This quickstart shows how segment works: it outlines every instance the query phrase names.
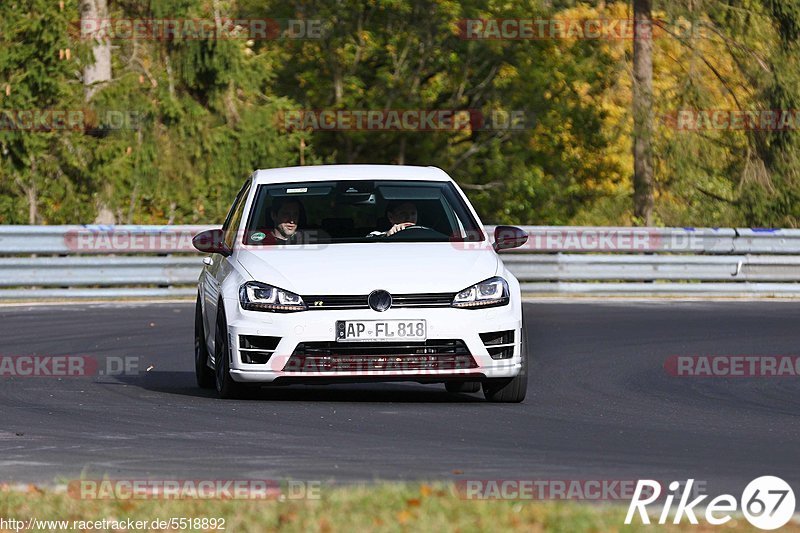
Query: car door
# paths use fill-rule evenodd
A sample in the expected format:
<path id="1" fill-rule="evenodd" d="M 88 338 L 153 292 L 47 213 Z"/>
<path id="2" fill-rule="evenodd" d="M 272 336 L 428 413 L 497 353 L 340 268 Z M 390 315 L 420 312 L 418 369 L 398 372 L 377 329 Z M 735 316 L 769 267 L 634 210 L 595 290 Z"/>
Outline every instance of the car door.
<path id="1" fill-rule="evenodd" d="M 232 256 L 224 256 L 220 254 L 211 254 L 211 263 L 204 268 L 204 277 L 203 284 L 205 288 L 203 297 L 206 312 L 204 313 L 206 338 L 207 344 L 211 349 L 212 359 L 214 351 L 217 311 L 221 285 L 232 269 Z M 231 251 L 236 244 L 245 206 L 249 193 L 252 180 L 248 179 L 238 194 L 229 212 L 223 227 L 224 242 Z"/>

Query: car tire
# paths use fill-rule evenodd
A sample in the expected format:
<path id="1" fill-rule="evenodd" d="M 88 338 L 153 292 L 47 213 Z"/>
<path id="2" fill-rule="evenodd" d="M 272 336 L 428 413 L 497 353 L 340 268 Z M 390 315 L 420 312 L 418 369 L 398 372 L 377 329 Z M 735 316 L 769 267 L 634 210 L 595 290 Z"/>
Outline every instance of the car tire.
<path id="1" fill-rule="evenodd" d="M 230 374 L 230 351 L 228 345 L 228 331 L 224 308 L 223 308 L 221 300 L 218 307 L 215 336 L 215 384 L 217 392 L 220 398 L 225 399 L 229 399 L 242 398 L 244 391 L 244 386 L 234 381 Z"/>
<path id="2" fill-rule="evenodd" d="M 215 388 L 215 372 L 208 366 L 209 354 L 205 339 L 201 302 L 199 293 L 196 304 L 195 321 L 195 368 L 197 384 L 200 388 L 207 389 Z"/>
<path id="3" fill-rule="evenodd" d="M 483 390 L 486 400 L 490 402 L 505 403 L 520 403 L 525 399 L 527 390 L 527 378 L 528 356 L 525 341 L 524 343 L 525 329 L 523 325 L 520 352 L 521 350 L 521 365 L 519 374 L 515 377 L 510 379 L 505 378 L 497 379 L 491 379 L 483 382 Z"/>
<path id="4" fill-rule="evenodd" d="M 481 382 L 460 382 L 452 381 L 450 382 L 446 382 L 445 385 L 447 392 L 452 393 L 475 393 L 481 390 Z"/>

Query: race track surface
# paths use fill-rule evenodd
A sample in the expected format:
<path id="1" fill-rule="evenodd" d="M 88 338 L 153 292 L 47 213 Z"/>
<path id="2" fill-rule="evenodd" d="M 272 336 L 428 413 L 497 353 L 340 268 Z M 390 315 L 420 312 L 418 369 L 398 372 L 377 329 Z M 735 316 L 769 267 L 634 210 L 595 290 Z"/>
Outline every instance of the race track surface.
<path id="1" fill-rule="evenodd" d="M 706 482 L 709 491 L 739 492 L 754 476 L 778 475 L 797 487 L 800 477 L 800 378 L 689 378 L 668 376 L 663 363 L 671 355 L 800 355 L 800 304 L 775 302 L 721 302 L 585 303 L 526 303 L 527 337 L 532 353 L 528 399 L 522 404 L 489 404 L 478 394 L 449 395 L 442 385 L 368 384 L 278 388 L 263 391 L 251 400 L 222 401 L 195 387 L 193 369 L 193 303 L 0 307 L 0 355 L 87 355 L 102 360 L 112 357 L 138 357 L 138 375 L 80 377 L 0 377 L 0 481 L 52 483 L 80 477 L 210 479 L 293 479 L 341 482 L 384 480 L 540 479 L 683 480 L 689 477 Z"/>

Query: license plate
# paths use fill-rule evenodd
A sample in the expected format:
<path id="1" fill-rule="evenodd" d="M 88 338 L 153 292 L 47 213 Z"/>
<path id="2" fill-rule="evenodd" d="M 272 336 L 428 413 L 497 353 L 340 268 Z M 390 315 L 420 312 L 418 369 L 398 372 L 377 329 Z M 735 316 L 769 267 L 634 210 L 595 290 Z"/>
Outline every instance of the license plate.
<path id="1" fill-rule="evenodd" d="M 427 337 L 427 328 L 425 320 L 376 320 L 372 321 L 336 321 L 336 340 L 342 342 L 381 342 L 404 341 L 425 341 Z"/>

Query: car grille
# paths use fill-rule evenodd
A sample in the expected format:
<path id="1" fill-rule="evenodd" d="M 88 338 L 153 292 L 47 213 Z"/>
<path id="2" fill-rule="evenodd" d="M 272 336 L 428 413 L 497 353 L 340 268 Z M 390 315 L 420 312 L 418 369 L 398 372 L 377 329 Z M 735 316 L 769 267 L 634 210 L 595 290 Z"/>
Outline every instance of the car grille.
<path id="1" fill-rule="evenodd" d="M 309 342 L 299 344 L 287 362 L 283 370 L 289 372 L 355 372 L 362 371 L 385 372 L 396 372 L 430 370 L 454 370 L 475 368 L 478 366 L 462 340 L 429 340 L 422 343 L 359 343 Z"/>
<path id="2" fill-rule="evenodd" d="M 368 295 L 319 295 L 317 296 L 303 296 L 303 300 L 307 305 L 309 310 L 354 309 L 369 309 L 368 301 Z M 420 293 L 418 294 L 404 294 L 392 295 L 392 308 L 424 308 L 449 307 L 456 293 Z"/>

